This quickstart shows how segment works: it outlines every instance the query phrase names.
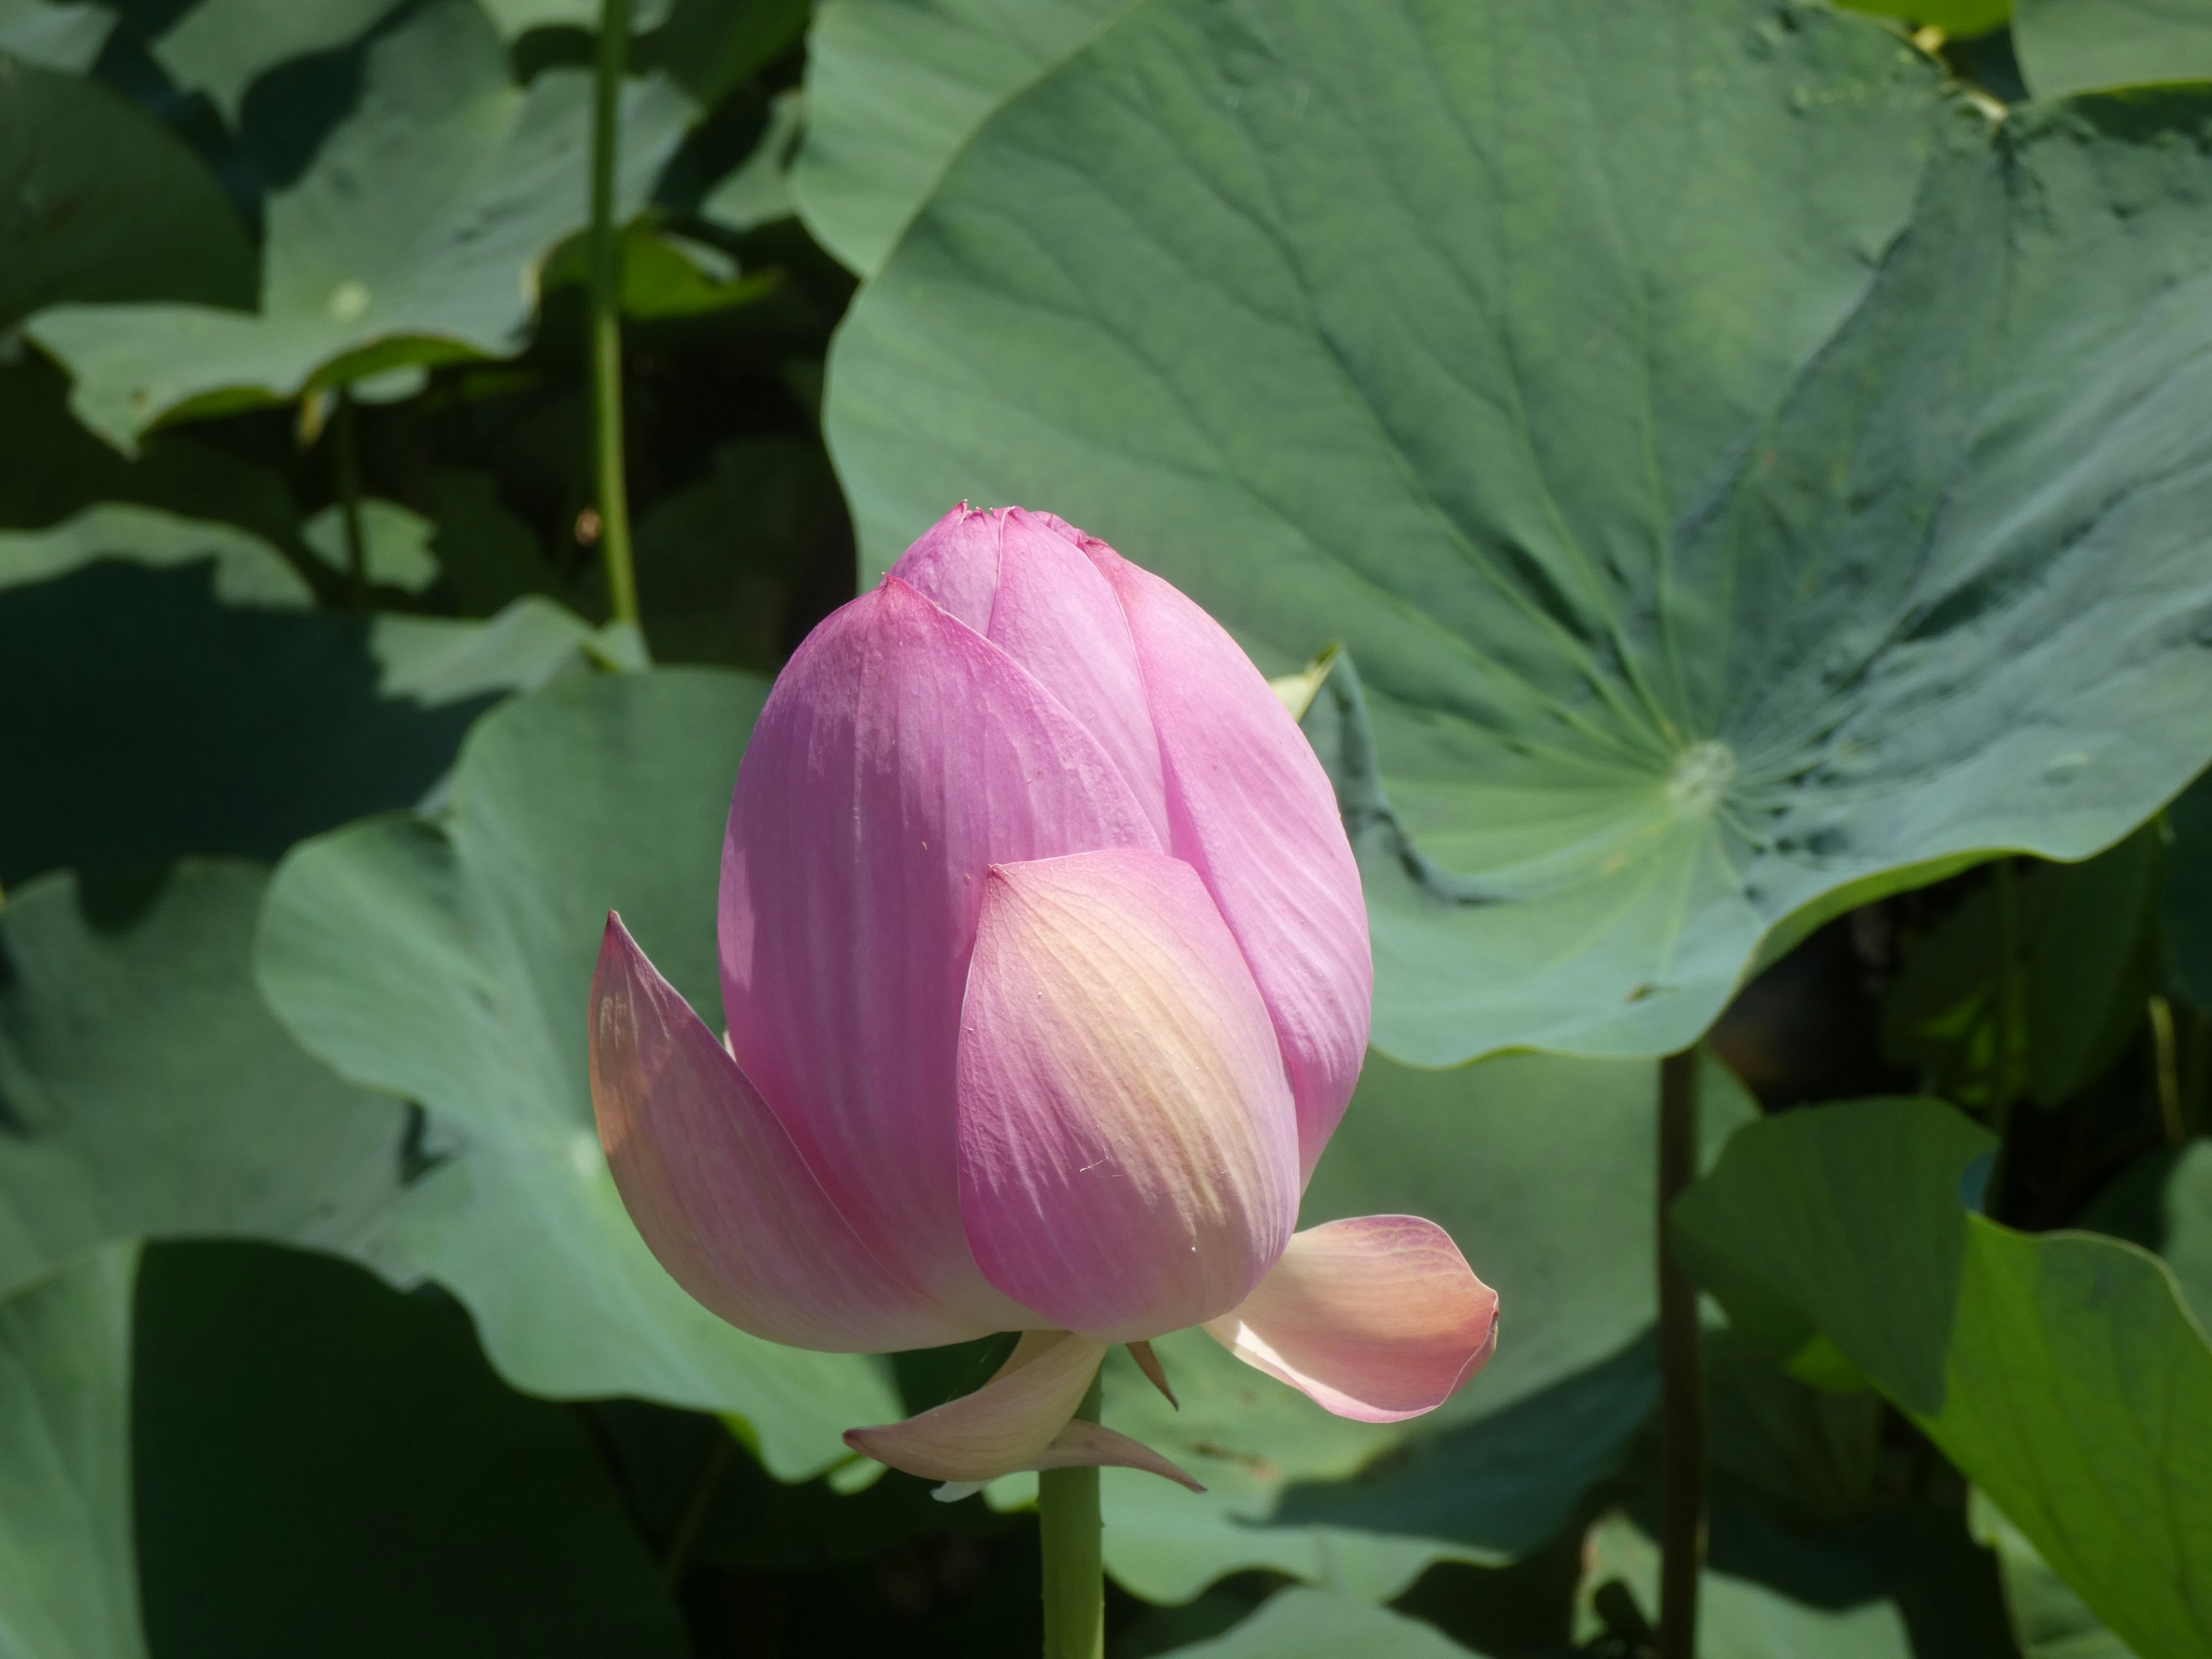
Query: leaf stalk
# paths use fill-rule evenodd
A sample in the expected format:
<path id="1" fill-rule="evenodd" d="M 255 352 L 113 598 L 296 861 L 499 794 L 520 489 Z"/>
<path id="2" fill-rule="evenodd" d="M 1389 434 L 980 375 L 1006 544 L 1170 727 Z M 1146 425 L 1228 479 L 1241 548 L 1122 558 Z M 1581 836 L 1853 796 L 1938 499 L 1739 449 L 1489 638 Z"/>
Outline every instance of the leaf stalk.
<path id="1" fill-rule="evenodd" d="M 594 481 L 613 620 L 641 626 L 627 499 L 623 412 L 623 357 L 620 320 L 621 248 L 615 217 L 622 91 L 626 71 L 630 0 L 603 0 L 597 55 L 590 231 L 589 343 L 593 410 Z"/>
<path id="2" fill-rule="evenodd" d="M 1659 1075 L 1658 1182 L 1659 1345 L 1662 1373 L 1662 1505 L 1658 1659 L 1692 1659 L 1696 1649 L 1699 1582 L 1706 1546 L 1706 1455 L 1698 1290 L 1673 1249 L 1668 1224 L 1674 1202 L 1696 1179 L 1698 1171 L 1698 1054 L 1695 1046 L 1662 1059 Z"/>

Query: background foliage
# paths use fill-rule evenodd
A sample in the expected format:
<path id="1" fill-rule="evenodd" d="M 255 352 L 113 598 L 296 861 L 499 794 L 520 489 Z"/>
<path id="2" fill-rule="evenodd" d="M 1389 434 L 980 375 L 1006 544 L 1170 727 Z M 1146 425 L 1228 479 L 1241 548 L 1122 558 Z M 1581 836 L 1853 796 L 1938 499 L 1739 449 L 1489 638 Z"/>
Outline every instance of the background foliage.
<path id="1" fill-rule="evenodd" d="M 624 387 L 647 667 L 610 617 L 590 477 L 581 289 L 595 5 L 587 0 L 0 0 L 0 1656 L 18 1659 L 378 1653 L 1020 1655 L 1037 1643 L 1036 1539 L 1023 1477 L 954 1506 L 846 1454 L 838 1434 L 974 1387 L 990 1346 L 879 1358 L 793 1353 L 721 1327 L 659 1273 L 622 1213 L 590 1127 L 580 1006 L 610 905 L 702 1011 L 714 1008 L 712 898 L 726 794 L 769 678 L 800 636 L 956 498 L 1050 506 L 1188 588 L 1279 681 L 1334 780 L 1366 882 L 1379 962 L 1376 1049 L 1304 1218 L 1411 1209 L 1443 1222 L 1504 1300 L 1498 1358 L 1443 1412 L 1389 1427 L 1337 1420 L 1188 1334 L 1161 1343 L 1182 1409 L 1109 1361 L 1106 1416 L 1198 1474 L 1202 1498 L 1127 1470 L 1104 1475 L 1116 1656 L 1638 1653 L 1656 1612 L 1654 1057 L 1702 1041 L 1704 1179 L 1671 1219 L 1703 1287 L 1714 1490 L 1701 1650 L 1710 1659 L 2201 1656 L 2212 1643 L 2212 13 L 2192 0 L 1666 1 L 670 0 L 639 4 L 621 115 Z"/>

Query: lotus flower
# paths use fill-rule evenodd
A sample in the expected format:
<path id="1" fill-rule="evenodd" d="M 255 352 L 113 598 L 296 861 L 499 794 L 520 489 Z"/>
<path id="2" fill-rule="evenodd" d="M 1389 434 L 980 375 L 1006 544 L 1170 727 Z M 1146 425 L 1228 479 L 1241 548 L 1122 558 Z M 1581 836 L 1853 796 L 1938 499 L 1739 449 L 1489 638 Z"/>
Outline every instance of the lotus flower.
<path id="1" fill-rule="evenodd" d="M 1128 1343 L 1158 1381 L 1149 1339 L 1200 1324 L 1241 1358 L 1348 1418 L 1392 1422 L 1440 1405 L 1488 1358 L 1497 1303 L 1439 1227 L 1410 1216 L 1373 1216 L 1293 1231 L 1301 1191 L 1352 1096 L 1369 1036 L 1372 969 L 1361 887 L 1327 778 L 1289 714 L 1228 635 L 1179 591 L 1048 514 L 960 507 L 915 543 L 878 587 L 828 617 L 799 647 L 769 696 L 744 759 L 726 835 L 719 925 L 727 1037 L 718 1042 L 611 916 L 592 993 L 591 1078 L 601 1135 L 624 1202 L 658 1259 L 694 1297 L 742 1330 L 801 1348 L 881 1352 L 1023 1332 L 1002 1370 L 975 1393 L 895 1425 L 854 1430 L 848 1443 L 891 1466 L 956 1484 L 1024 1468 L 1121 1463 L 1188 1479 L 1153 1451 L 1073 1415 L 1109 1344 Z"/>

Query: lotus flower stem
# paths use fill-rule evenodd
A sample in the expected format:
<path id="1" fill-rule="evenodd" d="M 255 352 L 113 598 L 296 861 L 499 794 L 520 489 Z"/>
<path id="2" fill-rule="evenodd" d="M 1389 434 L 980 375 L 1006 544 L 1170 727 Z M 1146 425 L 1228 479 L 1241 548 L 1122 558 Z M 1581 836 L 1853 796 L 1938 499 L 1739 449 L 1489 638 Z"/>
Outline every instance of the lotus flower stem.
<path id="1" fill-rule="evenodd" d="M 595 489 L 612 614 L 616 621 L 638 626 L 640 618 L 627 505 L 622 399 L 622 347 L 619 309 L 622 264 L 615 206 L 622 94 L 629 33 L 629 0 L 603 0 L 598 52 L 592 164 L 590 244 L 589 343 L 592 386 Z"/>
<path id="2" fill-rule="evenodd" d="M 1101 1521 L 1099 1468 L 1092 1466 L 1045 1470 L 1039 1474 L 1040 1528 L 1042 1536 L 1045 1659 L 1103 1659 L 1103 1522 Z M 1096 1424 L 1100 1419 L 1102 1382 L 1096 1375 L 1075 1414 L 1077 1419 Z"/>
<path id="3" fill-rule="evenodd" d="M 1698 1055 L 1695 1047 L 1665 1057 L 1660 1066 L 1658 1171 L 1659 1283 L 1663 1491 L 1658 1659 L 1692 1659 L 1696 1649 L 1698 1589 L 1705 1543 L 1705 1431 L 1700 1360 L 1698 1291 L 1671 1249 L 1668 1223 L 1674 1200 L 1696 1180 L 1698 1158 Z"/>

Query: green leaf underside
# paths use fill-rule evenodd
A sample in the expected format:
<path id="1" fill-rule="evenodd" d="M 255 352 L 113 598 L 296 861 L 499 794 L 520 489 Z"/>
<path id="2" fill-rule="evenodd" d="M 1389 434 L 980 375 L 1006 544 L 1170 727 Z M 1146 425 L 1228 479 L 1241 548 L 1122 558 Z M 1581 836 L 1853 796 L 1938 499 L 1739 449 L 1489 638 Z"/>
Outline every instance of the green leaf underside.
<path id="1" fill-rule="evenodd" d="M 2033 1544 L 1978 1490 L 1970 1496 L 1975 1525 L 1999 1559 L 2014 1634 L 2023 1659 L 2137 1659 L 2044 1560 Z"/>
<path id="2" fill-rule="evenodd" d="M 2147 1154 L 2106 1186 L 2083 1212 L 2077 1224 L 2084 1229 L 2124 1238 L 2159 1255 L 2171 1269 L 2184 1297 L 2202 1326 L 2212 1331 L 2212 1141 L 2200 1137 L 2180 1148 L 2162 1148 Z"/>
<path id="3" fill-rule="evenodd" d="M 769 1468 L 787 1478 L 814 1473 L 843 1456 L 842 1430 L 899 1415 L 879 1361 L 785 1349 L 734 1331 L 691 1301 L 649 1255 L 620 1204 L 592 1128 L 582 1013 L 607 910 L 617 908 L 648 953 L 699 1010 L 718 1006 L 714 923 L 722 823 L 740 752 L 766 687 L 744 677 L 701 670 L 574 679 L 510 703 L 477 724 L 463 751 L 445 817 L 374 819 L 302 844 L 281 866 L 265 915 L 258 971 L 273 1007 L 306 1046 L 355 1081 L 419 1102 L 429 1114 L 434 1164 L 389 1212 L 386 1246 L 397 1259 L 445 1285 L 470 1306 L 490 1359 L 518 1387 L 562 1398 L 624 1394 L 744 1415 Z"/>
<path id="4" fill-rule="evenodd" d="M 0 1295 L 37 1281 L 89 1249 L 121 1237 L 242 1235 L 342 1249 L 364 1248 L 398 1187 L 407 1115 L 400 1103 L 345 1083 L 300 1049 L 265 1007 L 250 976 L 251 951 L 266 873 L 243 863 L 186 861 L 120 915 L 99 915 L 101 892 L 56 876 L 11 893 L 0 914 L 0 945 L 9 970 L 0 984 Z"/>
<path id="5" fill-rule="evenodd" d="M 463 1310 L 436 1293 L 400 1294 L 349 1264 L 311 1255 L 232 1243 L 152 1247 L 139 1272 L 131 1419 L 144 1616 L 154 1651 L 276 1659 L 307 1653 L 338 1659 L 405 1653 L 435 1659 L 499 1652 L 673 1659 L 690 1651 L 683 1621 L 581 1419 L 561 1406 L 515 1395 L 484 1364 Z"/>
<path id="6" fill-rule="evenodd" d="M 1915 949 L 1884 1000 L 1884 1046 L 1893 1060 L 1923 1068 L 1930 1089 L 1967 1105 L 1985 1108 L 2022 1090 L 2039 1106 L 2057 1107 L 2109 1068 L 2142 1028 L 2157 967 L 2148 923 L 2160 858 L 2159 834 L 2148 828 L 2095 858 L 2079 864 L 2038 866 L 2018 879 L 2018 955 L 2009 979 L 2002 969 L 1996 891 L 1992 884 L 1978 887 Z M 2014 1052 L 1999 1054 L 2003 1032 L 2010 1032 Z M 2002 1013 L 2007 994 L 2017 1003 L 2008 1021 Z"/>
<path id="7" fill-rule="evenodd" d="M 1238 9 L 1148 0 L 985 124 L 853 310 L 832 357 L 828 430 L 874 570 L 958 496 L 1052 507 L 1186 587 L 1275 672 L 1340 639 L 1364 676 L 1382 780 L 1418 858 L 1362 844 L 1377 956 L 1377 1045 L 1424 1064 L 1518 1046 L 1624 1054 L 1677 1048 L 1717 1014 L 1770 931 L 1838 889 L 2002 847 L 2079 859 L 2118 839 L 2188 780 L 2212 750 L 2202 525 L 2212 433 L 2212 225 L 2197 149 L 2212 103 L 2195 96 L 2019 111 L 1998 130 L 1947 94 L 1937 67 L 1873 21 L 1740 0 L 1626 13 L 1596 3 Z"/>
<path id="8" fill-rule="evenodd" d="M 2145 1659 L 2183 1659 L 2212 1643 L 2212 1349 L 2161 1263 L 2136 1247 L 2085 1234 L 2021 1235 L 1966 1211 L 1958 1197 L 1968 1169 L 1994 1142 L 1951 1108 L 1930 1100 L 1877 1100 L 1784 1115 L 1739 1132 L 1714 1173 L 1680 1202 L 1675 1226 L 1695 1268 L 1743 1328 L 1782 1354 L 1817 1328 L 1917 1422 L 2100 1616 Z"/>
<path id="9" fill-rule="evenodd" d="M 872 276 L 962 147 L 995 109 L 1065 59 L 1133 3 L 1130 0 L 830 0 L 820 8 L 808 40 L 807 131 L 788 180 L 794 204 L 814 237 L 853 270 Z"/>
<path id="10" fill-rule="evenodd" d="M 2102 88 L 2212 79 L 2212 13 L 2197 0 L 2017 0 L 2013 24 L 2013 38 L 2025 82 L 2036 98 L 2052 99 Z"/>
<path id="11" fill-rule="evenodd" d="M 259 311 L 247 313 L 196 306 L 61 306 L 39 314 L 27 331 L 73 374 L 73 408 L 87 424 L 125 450 L 161 418 L 286 400 L 313 386 L 343 383 L 404 366 L 519 351 L 536 299 L 536 266 L 545 252 L 586 221 L 590 83 L 580 71 L 547 70 L 526 91 L 512 82 L 501 40 L 474 0 L 434 0 L 367 48 L 362 98 L 295 183 L 270 193 Z M 625 89 L 621 197 L 623 213 L 632 212 L 681 137 L 691 106 L 673 83 L 658 76 Z"/>
<path id="12" fill-rule="evenodd" d="M 7 36 L 0 33 L 0 243 L 9 252 L 0 269 L 0 327 L 56 302 L 190 301 L 201 306 L 250 306 L 257 287 L 252 254 L 241 226 L 206 167 L 156 120 L 107 87 L 75 75 L 7 58 Z"/>
<path id="13" fill-rule="evenodd" d="M 1613 1474 L 1657 1396 L 1647 1332 L 1655 1315 L 1654 1222 L 1647 1171 L 1656 1097 L 1650 1066 L 1517 1055 L 1453 1072 L 1419 1072 L 1371 1054 L 1360 1087 L 1308 1191 L 1300 1224 L 1366 1213 L 1420 1213 L 1443 1224 L 1500 1297 L 1504 1331 L 1496 1358 L 1458 1395 L 1433 1415 L 1393 1426 L 1350 1423 L 1234 1359 L 1201 1332 L 1180 1333 L 1155 1343 L 1182 1403 L 1174 1410 L 1118 1352 L 1107 1363 L 1105 1421 L 1173 1457 L 1209 1488 L 1199 1498 L 1135 1471 L 1103 1471 L 1107 1565 L 1119 1583 L 1151 1601 L 1184 1602 L 1229 1572 L 1263 1566 L 1374 1602 L 1390 1599 L 1436 1559 L 1492 1563 L 1516 1558 L 1554 1538 L 1589 1487 Z M 1708 1146 L 1713 1149 L 1754 1109 L 1723 1071 L 1708 1066 Z"/>
<path id="14" fill-rule="evenodd" d="M 79 1259 L 64 1272 L 0 1304 L 0 1651 L 20 1659 L 144 1659 L 132 1538 L 129 1424 L 132 1287 L 139 1248 L 129 1240 Z"/>

